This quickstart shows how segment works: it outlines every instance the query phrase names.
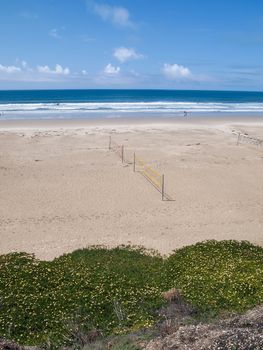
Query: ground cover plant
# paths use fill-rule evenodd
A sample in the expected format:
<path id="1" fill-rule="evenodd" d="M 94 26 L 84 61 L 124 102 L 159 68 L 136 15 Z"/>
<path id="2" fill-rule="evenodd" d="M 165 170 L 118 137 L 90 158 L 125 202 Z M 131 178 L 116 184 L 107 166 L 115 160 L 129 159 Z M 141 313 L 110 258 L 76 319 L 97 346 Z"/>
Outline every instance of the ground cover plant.
<path id="1" fill-rule="evenodd" d="M 177 251 L 168 258 L 165 263 L 166 269 L 166 274 L 167 288 L 175 286 L 180 289 L 186 300 L 196 307 L 200 311 L 212 311 L 216 313 L 228 311 L 242 312 L 254 306 L 263 302 L 263 248 L 244 241 L 240 242 L 228 240 L 230 241 L 209 241 L 200 243 L 186 247 Z"/>
<path id="2" fill-rule="evenodd" d="M 139 329 L 151 327 L 158 321 L 158 311 L 167 302 L 161 293 L 172 288 L 177 288 L 187 302 L 194 306 L 198 312 L 213 312 L 217 314 L 224 312 L 242 311 L 263 302 L 263 248 L 245 242 L 227 241 L 208 241 L 177 250 L 167 258 L 161 257 L 157 253 L 140 248 L 122 247 L 111 249 L 96 247 L 80 250 L 62 256 L 52 261 L 39 261 L 34 256 L 23 253 L 13 253 L 0 256 L 0 336 L 28 345 L 51 344 L 55 347 L 65 343 L 70 344 L 77 343 L 81 345 L 98 337 L 137 331 Z"/>

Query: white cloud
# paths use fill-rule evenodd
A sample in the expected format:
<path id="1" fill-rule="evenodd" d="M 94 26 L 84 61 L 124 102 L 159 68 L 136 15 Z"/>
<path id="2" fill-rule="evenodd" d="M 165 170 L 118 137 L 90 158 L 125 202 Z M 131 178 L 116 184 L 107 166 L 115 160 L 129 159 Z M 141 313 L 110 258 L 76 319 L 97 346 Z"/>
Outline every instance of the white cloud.
<path id="1" fill-rule="evenodd" d="M 69 68 L 64 68 L 58 64 L 53 68 L 51 68 L 47 65 L 40 66 L 34 67 L 30 67 L 25 60 L 16 59 L 16 64 L 7 66 L 0 64 L 0 81 L 8 81 L 31 82 L 51 82 L 66 81 L 70 79 L 74 79 L 79 73 L 71 73 Z"/>
<path id="2" fill-rule="evenodd" d="M 192 78 L 192 74 L 191 72 L 188 68 L 181 65 L 176 64 L 169 64 L 165 63 L 162 69 L 163 74 L 169 79 L 173 80 L 177 80 L 188 79 Z"/>
<path id="3" fill-rule="evenodd" d="M 24 60 L 22 60 L 21 65 L 23 68 L 24 69 L 28 68 L 27 67 L 27 62 Z"/>
<path id="4" fill-rule="evenodd" d="M 104 72 L 105 74 L 110 75 L 118 75 L 120 72 L 120 67 L 115 67 L 110 63 L 105 67 Z"/>
<path id="5" fill-rule="evenodd" d="M 4 66 L 0 64 L 0 72 L 7 73 L 14 73 L 21 72 L 21 68 L 16 66 Z"/>
<path id="6" fill-rule="evenodd" d="M 82 75 L 87 75 L 88 74 L 86 70 L 82 70 L 81 74 L 82 72 Z"/>
<path id="7" fill-rule="evenodd" d="M 27 66 L 27 62 L 25 60 L 21 60 L 21 59 L 17 57 L 15 60 L 15 65 L 18 66 L 22 67 L 24 70 Z"/>
<path id="8" fill-rule="evenodd" d="M 57 64 L 56 65 L 54 70 L 53 70 L 46 65 L 44 66 L 37 66 L 37 69 L 39 73 L 53 74 L 62 75 L 69 75 L 70 73 L 70 72 L 69 68 L 63 68 L 61 65 Z"/>
<path id="9" fill-rule="evenodd" d="M 114 50 L 114 57 L 120 61 L 122 63 L 129 60 L 135 60 L 144 58 L 144 56 L 143 55 L 138 53 L 133 49 L 131 48 L 121 47 Z"/>
<path id="10" fill-rule="evenodd" d="M 130 14 L 128 10 L 125 8 L 121 6 L 113 6 L 106 4 L 100 4 L 96 2 L 92 1 L 88 1 L 88 5 L 90 3 L 94 12 L 100 16 L 103 20 L 112 22 L 114 24 L 123 27 L 133 27 L 134 25 L 130 18 Z"/>

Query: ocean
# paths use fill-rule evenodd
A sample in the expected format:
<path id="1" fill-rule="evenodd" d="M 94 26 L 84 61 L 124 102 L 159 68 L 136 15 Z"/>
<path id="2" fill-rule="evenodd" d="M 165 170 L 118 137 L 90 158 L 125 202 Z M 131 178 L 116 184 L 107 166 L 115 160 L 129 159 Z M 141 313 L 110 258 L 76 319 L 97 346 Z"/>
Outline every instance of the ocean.
<path id="1" fill-rule="evenodd" d="M 110 90 L 20 90 L 0 91 L 0 119 L 34 119 L 63 118 L 67 119 L 76 118 L 95 118 L 101 116 L 108 118 L 127 116 L 162 116 L 166 117 L 175 116 L 183 116 L 185 112 L 192 115 L 217 114 L 226 114 L 230 113 L 243 114 L 263 114 L 263 92 L 225 91 L 171 90 Z"/>

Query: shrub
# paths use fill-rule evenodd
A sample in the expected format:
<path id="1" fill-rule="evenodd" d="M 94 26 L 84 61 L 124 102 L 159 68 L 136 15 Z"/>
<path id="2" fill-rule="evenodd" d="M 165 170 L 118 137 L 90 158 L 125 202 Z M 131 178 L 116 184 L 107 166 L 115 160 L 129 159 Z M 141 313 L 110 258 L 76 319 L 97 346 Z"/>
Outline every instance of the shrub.
<path id="1" fill-rule="evenodd" d="M 50 339 L 58 344 L 64 341 L 69 341 L 76 324 L 86 332 L 96 329 L 103 334 L 113 333 L 118 334 L 130 329 L 151 326 L 154 321 L 154 310 L 162 303 L 161 292 L 155 279 L 159 274 L 163 259 L 157 256 L 147 254 L 142 249 L 120 248 L 109 250 L 95 247 L 65 255 L 51 262 L 38 261 L 32 255 L 24 254 L 10 254 L 0 257 L 0 272 L 1 276 L 0 289 L 1 306 L 0 311 L 0 335 L 21 343 L 32 344 L 40 344 Z"/>
<path id="2" fill-rule="evenodd" d="M 217 312 L 230 311 L 243 311 L 263 301 L 263 248 L 253 245 L 248 242 L 226 241 L 207 241 L 183 248 L 173 253 L 166 261 L 166 276 L 167 288 L 175 286 L 181 290 L 185 298 L 193 305 L 204 311 L 209 310 Z"/>
<path id="3" fill-rule="evenodd" d="M 75 251 L 48 262 L 38 260 L 32 255 L 24 253 L 13 253 L 0 256 L 0 336 L 14 340 L 21 344 L 35 345 L 48 343 L 55 347 L 64 344 L 84 343 L 97 337 L 136 331 L 153 325 L 157 320 L 158 310 L 166 302 L 163 297 L 168 290 L 179 289 L 184 299 L 200 311 L 210 311 L 216 313 L 227 311 L 243 311 L 263 301 L 263 248 L 255 246 L 247 242 L 225 241 L 209 241 L 179 249 L 165 259 L 156 253 L 142 248 L 122 247 L 111 249 L 96 247 Z"/>

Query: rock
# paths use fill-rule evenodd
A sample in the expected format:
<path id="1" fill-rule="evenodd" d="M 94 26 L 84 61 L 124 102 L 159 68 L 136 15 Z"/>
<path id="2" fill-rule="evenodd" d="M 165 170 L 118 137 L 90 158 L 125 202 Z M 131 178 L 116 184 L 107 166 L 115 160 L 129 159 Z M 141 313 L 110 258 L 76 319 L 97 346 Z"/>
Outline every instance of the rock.
<path id="1" fill-rule="evenodd" d="M 24 350 L 24 348 L 14 343 L 15 342 L 8 341 L 2 338 L 0 338 L 0 350 Z"/>
<path id="2" fill-rule="evenodd" d="M 2 338 L 0 338 L 0 350 L 40 350 L 39 348 L 35 347 L 25 346 L 21 346 L 17 344 L 14 342 L 9 341 Z"/>
<path id="3" fill-rule="evenodd" d="M 225 350 L 231 350 L 235 349 L 242 350 L 263 350 L 263 306 L 259 306 L 243 315 L 236 316 L 213 324 L 203 324 L 184 326 L 179 327 L 177 331 L 170 335 L 163 337 L 159 337 L 149 342 L 144 349 L 147 350 Z"/>

